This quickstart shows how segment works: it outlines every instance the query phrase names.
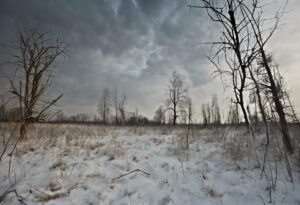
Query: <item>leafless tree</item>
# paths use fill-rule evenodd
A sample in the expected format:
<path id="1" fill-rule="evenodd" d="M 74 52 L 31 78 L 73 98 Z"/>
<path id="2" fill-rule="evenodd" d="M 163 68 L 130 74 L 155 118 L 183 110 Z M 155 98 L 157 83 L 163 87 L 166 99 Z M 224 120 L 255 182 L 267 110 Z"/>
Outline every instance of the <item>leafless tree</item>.
<path id="1" fill-rule="evenodd" d="M 210 104 L 208 101 L 205 106 L 206 110 L 207 123 L 210 124 L 211 124 L 211 109 Z"/>
<path id="2" fill-rule="evenodd" d="M 258 7 L 260 11 L 254 11 L 247 5 L 243 3 L 242 7 L 244 10 L 245 15 L 248 19 L 251 24 L 252 28 L 255 38 L 259 50 L 260 64 L 264 69 L 267 75 L 268 79 L 268 85 L 265 86 L 271 91 L 272 95 L 272 100 L 275 105 L 275 109 L 279 118 L 280 125 L 284 144 L 288 152 L 292 154 L 294 150 L 290 135 L 288 126 L 286 118 L 286 114 L 284 110 L 284 106 L 282 104 L 282 99 L 280 95 L 280 89 L 278 89 L 278 85 L 276 82 L 276 77 L 272 71 L 272 59 L 270 55 L 266 51 L 266 45 L 269 40 L 272 36 L 274 32 L 278 29 L 279 21 L 282 13 L 276 13 L 274 18 L 275 22 L 273 26 L 266 35 L 263 31 L 265 30 L 262 17 L 261 19 L 262 9 L 257 6 L 257 1 L 253 1 L 253 7 Z"/>
<path id="3" fill-rule="evenodd" d="M 108 123 L 108 119 L 110 112 L 110 92 L 108 88 L 104 88 L 102 94 L 102 95 L 99 101 L 98 106 L 98 111 L 102 119 L 102 121 L 105 125 L 106 124 Z"/>
<path id="4" fill-rule="evenodd" d="M 250 104 L 251 102 L 251 101 L 255 103 L 255 110 L 256 108 L 256 104 L 258 104 L 259 109 L 262 120 L 265 126 L 265 129 L 267 141 L 267 145 L 269 145 L 269 129 L 267 112 L 264 100 L 264 86 L 262 86 L 261 80 L 266 78 L 260 75 L 262 75 L 260 67 L 259 67 L 255 69 L 253 68 L 249 69 L 249 71 L 251 78 L 253 86 L 252 92 L 250 93 L 252 96 L 250 99 Z M 257 114 L 255 114 L 256 116 L 256 118 L 258 118 Z"/>
<path id="5" fill-rule="evenodd" d="M 169 86 L 167 91 L 168 93 L 168 98 L 166 101 L 167 110 L 171 111 L 172 115 L 172 121 L 173 125 L 176 125 L 176 121 L 179 116 L 179 114 L 182 110 L 186 101 L 187 93 L 187 88 L 184 87 L 184 84 L 182 78 L 178 73 L 174 72 L 173 72 L 172 76 L 169 82 Z"/>
<path id="6" fill-rule="evenodd" d="M 116 86 L 114 89 L 114 101 L 115 115 L 115 124 L 117 125 L 119 123 L 118 120 L 118 90 Z"/>
<path id="7" fill-rule="evenodd" d="M 187 97 L 186 101 L 187 107 L 188 122 L 188 124 L 192 124 L 193 122 L 193 108 L 192 101 L 191 97 Z"/>
<path id="8" fill-rule="evenodd" d="M 240 107 L 244 117 L 245 123 L 249 128 L 249 121 L 245 105 L 244 93 L 247 86 L 246 82 L 247 78 L 247 70 L 257 55 L 256 43 L 250 38 L 249 27 L 249 22 L 245 20 L 245 16 L 241 15 L 242 11 L 240 7 L 240 2 L 244 2 L 237 0 L 226 0 L 222 1 L 210 0 L 202 0 L 203 6 L 198 6 L 190 5 L 191 8 L 204 8 L 212 21 L 218 23 L 223 28 L 219 41 L 210 44 L 218 46 L 216 53 L 213 57 L 209 57 L 209 59 L 217 68 L 217 72 L 220 74 L 225 74 L 231 77 L 236 102 Z M 224 70 L 223 66 L 219 66 L 216 57 L 223 60 L 228 65 L 228 69 Z"/>
<path id="9" fill-rule="evenodd" d="M 9 78 L 11 88 L 11 92 L 17 99 L 20 109 L 21 122 L 20 131 L 20 136 L 22 139 L 26 138 L 26 128 L 28 123 L 44 120 L 45 115 L 51 106 L 55 105 L 62 96 L 62 94 L 53 99 L 47 99 L 49 88 L 51 87 L 53 76 L 53 69 L 60 57 L 67 54 L 67 48 L 63 41 L 58 38 L 52 38 L 47 32 L 42 32 L 38 26 L 26 26 L 18 30 L 18 43 L 17 50 L 14 56 L 15 58 L 15 65 L 17 66 L 16 75 L 13 77 Z"/>
<path id="10" fill-rule="evenodd" d="M 8 46 L 13 50 L 12 61 L 8 64 L 16 68 L 14 74 L 8 77 L 10 88 L 9 92 L 13 97 L 13 101 L 10 101 L 10 108 L 15 110 L 18 112 L 13 115 L 18 117 L 14 120 L 21 124 L 19 129 L 20 133 L 17 139 L 13 141 L 11 137 L 15 136 L 14 131 L 17 130 L 18 124 L 14 124 L 8 140 L 7 141 L 1 153 L 0 160 L 4 155 L 7 150 L 8 146 L 12 146 L 7 156 L 9 156 L 8 171 L 8 175 L 10 186 L 0 197 L 0 203 L 10 193 L 15 193 L 20 203 L 25 204 L 23 197 L 20 196 L 14 187 L 16 182 L 11 181 L 11 168 L 12 157 L 20 140 L 26 138 L 27 134 L 27 127 L 30 122 L 36 122 L 45 120 L 50 109 L 62 96 L 62 94 L 55 98 L 51 99 L 49 90 L 51 87 L 53 80 L 53 70 L 60 58 L 65 56 L 67 53 L 67 48 L 63 41 L 58 38 L 53 38 L 49 33 L 41 31 L 40 27 L 36 26 L 23 26 L 25 27 L 18 28 L 16 45 Z"/>
<path id="11" fill-rule="evenodd" d="M 182 108 L 184 109 L 180 109 L 179 115 L 180 123 L 183 124 L 187 124 L 187 122 L 188 118 L 186 109 Z"/>
<path id="12" fill-rule="evenodd" d="M 201 105 L 201 109 L 203 121 L 203 124 L 206 125 L 211 124 L 211 109 L 209 101 L 208 103 L 204 103 Z"/>
<path id="13" fill-rule="evenodd" d="M 247 111 L 248 109 L 249 116 L 251 123 L 255 124 L 257 125 L 259 121 L 258 110 L 259 106 L 258 108 L 259 101 L 256 90 L 255 86 L 252 87 L 254 88 L 250 88 L 249 99 L 249 105 L 247 107 Z M 251 110 L 250 105 L 254 105 L 254 108 L 252 109 Z M 251 68 L 249 71 L 250 75 L 252 75 Z M 260 96 L 260 93 L 259 94 Z"/>
<path id="14" fill-rule="evenodd" d="M 248 1 L 240 0 L 226 0 L 222 1 L 210 0 L 202 0 L 204 6 L 192 6 L 190 7 L 205 8 L 211 20 L 220 24 L 223 29 L 220 40 L 211 44 L 219 46 L 217 51 L 216 56 L 222 56 L 229 68 L 228 70 L 221 69 L 216 60 L 210 57 L 210 59 L 218 69 L 218 73 L 231 75 L 236 101 L 240 106 L 244 117 L 245 123 L 249 128 L 249 119 L 245 108 L 244 91 L 248 88 L 247 79 L 252 79 L 255 85 L 254 77 L 257 77 L 251 69 L 257 69 L 253 62 L 259 62 L 262 71 L 267 79 L 267 83 L 259 85 L 259 89 L 263 88 L 269 90 L 272 98 L 269 98 L 271 104 L 274 104 L 274 110 L 276 111 L 282 135 L 283 142 L 287 151 L 292 154 L 294 150 L 290 135 L 282 98 L 274 72 L 268 53 L 266 49 L 267 44 L 279 26 L 279 20 L 285 11 L 276 11 L 273 18 L 264 18 L 264 10 L 261 1 L 255 0 Z M 256 82 L 262 82 L 261 80 Z"/>
<path id="15" fill-rule="evenodd" d="M 208 119 L 206 109 L 206 104 L 202 104 L 201 106 L 201 110 L 202 114 L 203 122 L 204 125 L 208 125 Z"/>
<path id="16" fill-rule="evenodd" d="M 215 93 L 212 97 L 211 108 L 211 118 L 212 124 L 213 124 L 217 125 L 221 123 L 221 117 L 220 108 L 218 103 L 218 99 L 216 94 Z"/>
<path id="17" fill-rule="evenodd" d="M 240 123 L 239 115 L 238 104 L 234 103 L 231 102 L 230 107 L 229 105 L 229 110 L 227 119 L 227 123 L 231 124 L 236 125 Z"/>
<path id="18" fill-rule="evenodd" d="M 212 97 L 212 99 L 211 103 L 209 102 L 202 104 L 201 108 L 202 112 L 203 123 L 204 125 L 213 124 L 217 125 L 221 123 L 221 117 L 220 108 L 218 103 L 218 99 L 216 94 L 215 93 Z"/>
<path id="19" fill-rule="evenodd" d="M 120 112 L 121 116 L 122 124 L 125 124 L 126 122 L 126 106 L 127 98 L 126 94 L 123 94 L 123 95 L 120 101 L 119 100 L 118 108 Z"/>
<path id="20" fill-rule="evenodd" d="M 155 120 L 153 121 L 159 124 L 165 124 L 165 111 L 163 107 L 164 106 L 158 106 L 160 107 L 156 110 L 155 115 L 153 120 Z"/>
<path id="21" fill-rule="evenodd" d="M 67 117 L 63 111 L 60 111 L 56 113 L 54 119 L 54 121 L 59 122 L 65 122 L 67 119 Z"/>

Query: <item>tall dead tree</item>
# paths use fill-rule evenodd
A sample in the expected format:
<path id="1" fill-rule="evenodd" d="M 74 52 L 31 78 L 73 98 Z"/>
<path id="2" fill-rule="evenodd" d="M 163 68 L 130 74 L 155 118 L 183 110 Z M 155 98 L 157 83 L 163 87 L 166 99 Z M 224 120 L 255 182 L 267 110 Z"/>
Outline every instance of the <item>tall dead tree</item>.
<path id="1" fill-rule="evenodd" d="M 67 48 L 63 41 L 58 38 L 53 38 L 47 33 L 40 30 L 38 26 L 27 26 L 18 30 L 18 43 L 17 50 L 14 56 L 16 60 L 17 71 L 15 76 L 9 79 L 11 87 L 11 92 L 17 99 L 20 109 L 20 117 L 19 121 L 21 122 L 20 131 L 20 135 L 21 139 L 26 138 L 27 129 L 27 124 L 30 122 L 34 122 L 44 120 L 45 114 L 51 106 L 55 105 L 58 100 L 62 97 L 62 94 L 53 99 L 48 99 L 47 95 L 53 79 L 53 69 L 60 57 L 65 55 L 67 52 Z"/>
<path id="2" fill-rule="evenodd" d="M 165 111 L 163 107 L 164 106 L 159 106 L 159 107 L 155 112 L 154 118 L 153 119 L 155 123 L 160 124 L 165 124 Z"/>
<path id="3" fill-rule="evenodd" d="M 117 126 L 118 122 L 118 91 L 116 86 L 114 89 L 114 101 L 115 115 L 115 123 Z"/>
<path id="4" fill-rule="evenodd" d="M 125 105 L 126 107 L 127 98 L 126 94 L 123 94 L 123 95 L 120 101 L 119 102 L 118 108 L 119 110 L 120 111 L 122 124 L 125 124 L 126 122 L 126 109 Z"/>
<path id="5" fill-rule="evenodd" d="M 222 1 L 212 0 L 202 0 L 203 6 L 188 5 L 192 8 L 204 8 L 212 21 L 220 25 L 222 29 L 221 35 L 219 41 L 210 43 L 211 44 L 218 47 L 216 53 L 213 57 L 209 57 L 209 59 L 217 68 L 217 72 L 222 75 L 225 74 L 231 77 L 235 98 L 235 103 L 239 104 L 240 108 L 241 108 L 246 126 L 249 127 L 249 120 L 245 104 L 244 93 L 247 86 L 247 77 L 248 75 L 247 70 L 257 55 L 256 44 L 250 37 L 249 30 L 249 24 L 241 14 L 240 16 L 241 10 L 239 0 L 226 0 Z M 228 68 L 226 71 L 223 67 L 218 65 L 218 59 L 221 59 L 227 64 Z"/>
<path id="6" fill-rule="evenodd" d="M 270 139 L 269 138 L 269 128 L 265 104 L 263 101 L 264 95 L 263 97 L 264 91 L 264 87 L 262 82 L 259 82 L 264 78 L 260 76 L 261 74 L 261 70 L 259 66 L 257 69 L 255 69 L 251 67 L 249 70 L 249 71 L 253 86 L 253 101 L 257 102 L 261 116 L 262 119 L 265 126 L 265 128 L 266 136 L 267 140 L 266 144 L 268 147 Z M 256 116 L 257 118 L 257 113 Z"/>
<path id="7" fill-rule="evenodd" d="M 167 110 L 171 111 L 172 117 L 172 124 L 175 125 L 176 125 L 176 121 L 179 116 L 179 115 L 183 108 L 186 101 L 187 93 L 187 88 L 185 88 L 183 82 L 182 78 L 179 74 L 174 71 L 171 78 L 169 82 L 168 91 L 167 89 L 168 94 L 168 98 L 166 101 Z"/>
<path id="8" fill-rule="evenodd" d="M 191 97 L 187 97 L 186 101 L 187 107 L 187 112 L 188 124 L 192 124 L 193 122 L 193 108 L 192 101 Z"/>
<path id="9" fill-rule="evenodd" d="M 201 109 L 203 121 L 203 125 L 208 125 L 209 121 L 208 123 L 208 118 L 206 110 L 206 104 L 203 103 L 201 106 Z"/>
<path id="10" fill-rule="evenodd" d="M 102 121 L 105 125 L 106 124 L 108 123 L 108 119 L 110 112 L 110 92 L 108 88 L 104 88 L 102 94 L 102 95 L 99 101 L 98 106 L 98 111 L 102 119 Z"/>
<path id="11" fill-rule="evenodd" d="M 203 6 L 191 6 L 189 7 L 205 8 L 211 20 L 220 24 L 223 29 L 221 36 L 220 41 L 212 43 L 219 46 L 216 56 L 223 55 L 223 59 L 227 64 L 230 69 L 226 70 L 220 68 L 214 59 L 209 58 L 217 67 L 220 74 L 229 74 L 232 78 L 233 86 L 237 104 L 239 104 L 244 116 L 245 122 L 249 128 L 249 122 L 245 107 L 243 94 L 247 86 L 247 78 L 251 78 L 254 83 L 262 81 L 255 81 L 253 73 L 251 69 L 255 68 L 254 62 L 259 61 L 268 83 L 263 85 L 255 85 L 256 89 L 263 87 L 269 90 L 272 96 L 269 100 L 273 105 L 278 117 L 284 145 L 286 150 L 292 154 L 294 150 L 290 135 L 282 98 L 273 70 L 266 47 L 267 44 L 275 32 L 278 28 L 280 18 L 284 13 L 284 11 L 276 11 L 274 18 L 265 18 L 263 8 L 260 4 L 261 1 L 255 0 L 246 1 L 242 0 L 226 0 L 222 1 L 210 0 L 202 0 Z M 271 23 L 266 23 L 266 21 L 274 21 Z"/>
<path id="12" fill-rule="evenodd" d="M 211 108 L 211 116 L 212 124 L 219 125 L 221 122 L 221 117 L 220 108 L 218 103 L 218 99 L 216 94 L 215 93 L 212 97 Z"/>
<path id="13" fill-rule="evenodd" d="M 295 153 L 294 152 L 293 144 L 292 144 L 285 112 L 282 103 L 282 99 L 280 96 L 280 90 L 277 85 L 276 81 L 276 77 L 272 71 L 271 61 L 268 54 L 266 50 L 266 46 L 276 30 L 278 29 L 280 19 L 284 12 L 285 11 L 277 12 L 276 13 L 273 19 L 274 20 L 272 28 L 270 28 L 266 34 L 265 30 L 266 30 L 263 17 L 262 18 L 263 11 L 262 7 L 258 5 L 258 0 L 252 0 L 252 5 L 250 6 L 241 1 L 240 6 L 243 12 L 243 15 L 247 20 L 251 26 L 255 39 L 255 43 L 257 44 L 259 53 L 260 63 L 264 69 L 267 75 L 269 84 L 265 87 L 269 88 L 272 94 L 272 101 L 274 102 L 276 111 L 278 116 L 284 144 L 287 151 L 291 154 Z"/>
<path id="14" fill-rule="evenodd" d="M 206 106 L 206 111 L 207 123 L 210 124 L 211 124 L 211 109 L 210 104 L 211 103 L 207 102 L 205 108 Z"/>
<path id="15" fill-rule="evenodd" d="M 236 103 L 232 103 L 232 101 L 229 107 L 229 111 L 228 114 L 227 123 L 234 125 L 236 125 L 240 123 L 239 115 L 238 106 Z"/>

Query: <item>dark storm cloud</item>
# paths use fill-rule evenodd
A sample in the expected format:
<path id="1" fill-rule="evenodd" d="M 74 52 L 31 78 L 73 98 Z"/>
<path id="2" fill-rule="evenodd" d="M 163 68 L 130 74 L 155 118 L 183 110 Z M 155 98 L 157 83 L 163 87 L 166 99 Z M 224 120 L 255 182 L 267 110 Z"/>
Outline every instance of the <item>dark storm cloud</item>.
<path id="1" fill-rule="evenodd" d="M 6 27 L 15 24 L 19 25 L 25 23 L 38 23 L 54 32 L 61 33 L 65 38 L 73 47 L 95 49 L 100 48 L 104 54 L 108 54 L 119 55 L 134 45 L 139 39 L 138 37 L 146 34 L 147 30 L 147 25 L 143 24 L 141 17 L 138 10 L 131 1 L 121 3 L 118 10 L 114 12 L 112 4 L 108 1 L 89 1 L 89 3 L 82 1 L 37 1 L 33 0 L 28 2 L 24 1 L 12 1 L 2 1 L 0 6 L 1 12 L 1 25 Z"/>
<path id="2" fill-rule="evenodd" d="M 62 103 L 67 112 L 91 112 L 96 111 L 96 105 L 102 89 L 106 87 L 113 88 L 114 86 L 118 87 L 120 93 L 126 92 L 132 107 L 138 106 L 140 111 L 148 115 L 152 115 L 158 104 L 162 104 L 169 77 L 173 71 L 177 71 L 183 75 L 195 99 L 205 100 L 211 93 L 204 94 L 205 89 L 214 93 L 208 86 L 215 87 L 211 82 L 212 67 L 205 58 L 209 50 L 208 46 L 194 46 L 195 44 L 217 38 L 219 34 L 216 30 L 215 25 L 209 22 L 205 13 L 197 9 L 190 11 L 186 4 L 197 1 L 171 0 L 94 0 L 86 1 L 72 0 L 47 1 L 31 0 L 27 1 L 3 0 L 0 4 L 0 42 L 14 41 L 12 33 L 14 25 L 19 25 L 31 23 L 38 23 L 46 30 L 54 34 L 59 34 L 70 46 L 71 55 L 56 68 L 56 81 L 55 90 L 59 93 L 64 93 Z"/>

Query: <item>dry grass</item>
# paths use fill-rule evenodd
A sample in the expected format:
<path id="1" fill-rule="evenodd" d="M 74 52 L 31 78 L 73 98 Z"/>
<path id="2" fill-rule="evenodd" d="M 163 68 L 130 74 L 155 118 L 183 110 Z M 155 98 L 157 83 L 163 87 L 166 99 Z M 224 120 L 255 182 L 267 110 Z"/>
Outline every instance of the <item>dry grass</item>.
<path id="1" fill-rule="evenodd" d="M 109 161 L 126 154 L 126 149 L 117 138 L 118 134 L 136 135 L 140 136 L 148 134 L 152 134 L 157 135 L 157 143 L 162 143 L 160 135 L 173 135 L 173 144 L 175 144 L 174 154 L 183 159 L 186 154 L 186 145 L 187 127 L 157 126 L 134 126 L 128 127 L 120 126 L 76 125 L 68 124 L 64 125 L 58 124 L 30 124 L 28 127 L 27 140 L 19 142 L 16 150 L 15 155 L 18 156 L 33 152 L 42 147 L 46 151 L 50 149 L 59 148 L 60 152 L 63 156 L 77 154 L 81 148 L 86 149 L 86 159 L 90 159 L 91 152 L 108 156 Z M 199 142 L 212 143 L 216 142 L 223 146 L 225 153 L 235 160 L 242 160 L 245 156 L 249 157 L 249 150 L 254 148 L 249 146 L 248 139 L 252 137 L 247 135 L 244 127 L 229 128 L 230 127 L 214 127 L 202 128 L 192 127 L 189 133 L 189 150 L 194 151 L 199 151 Z M 11 150 L 18 137 L 19 126 L 14 123 L 0 123 L 0 145 L 1 151 L 10 136 L 12 137 L 7 153 Z M 293 132 L 293 137 L 296 143 L 296 153 L 294 156 L 300 167 L 300 139 L 298 136 L 300 129 L 298 125 L 291 128 Z M 258 129 L 255 144 L 251 146 L 260 151 L 264 151 L 263 142 L 263 129 Z M 272 139 L 270 148 L 279 161 L 280 159 L 280 152 L 276 141 Z M 107 137 L 110 138 L 109 143 L 105 144 L 97 140 L 102 139 Z M 280 135 L 277 139 L 281 143 Z M 273 139 L 276 134 L 272 133 Z"/>
<path id="2" fill-rule="evenodd" d="M 62 170 L 65 170 L 67 166 L 66 163 L 61 160 L 59 160 L 53 164 L 49 169 L 51 170 L 55 169 L 59 169 L 58 168 Z"/>
<path id="3" fill-rule="evenodd" d="M 55 191 L 61 190 L 62 187 L 60 183 L 54 182 L 50 182 L 49 186 L 49 190 L 52 192 L 57 192 Z"/>
<path id="4" fill-rule="evenodd" d="M 52 200 L 54 200 L 60 198 L 65 197 L 69 194 L 63 192 L 63 193 L 46 194 L 44 193 L 43 195 L 43 193 L 39 195 L 35 196 L 37 197 L 37 201 L 40 202 L 44 202 L 42 203 L 48 202 Z"/>
<path id="5" fill-rule="evenodd" d="M 247 151 L 242 139 L 237 137 L 238 138 L 228 140 L 223 144 L 225 152 L 228 155 L 234 160 L 240 160 L 244 158 Z"/>
<path id="6" fill-rule="evenodd" d="M 210 186 L 205 188 L 206 190 L 206 192 L 209 197 L 216 198 L 223 197 L 223 194 L 218 192 L 215 187 L 213 187 Z"/>
<path id="7" fill-rule="evenodd" d="M 149 133 L 149 127 L 136 126 L 132 126 L 130 127 L 126 127 L 127 133 L 130 135 L 137 135 L 139 136 L 144 135 L 148 133 Z"/>
<path id="8" fill-rule="evenodd" d="M 121 141 L 117 140 L 116 137 L 113 137 L 107 145 L 101 150 L 100 151 L 101 154 L 107 156 L 108 158 L 108 160 L 113 160 L 117 158 L 118 157 L 127 155 L 126 154 L 126 150 L 122 144 Z"/>
<path id="9" fill-rule="evenodd" d="M 86 175 L 87 178 L 97 178 L 105 176 L 101 173 L 99 172 L 98 172 L 93 172 Z"/>

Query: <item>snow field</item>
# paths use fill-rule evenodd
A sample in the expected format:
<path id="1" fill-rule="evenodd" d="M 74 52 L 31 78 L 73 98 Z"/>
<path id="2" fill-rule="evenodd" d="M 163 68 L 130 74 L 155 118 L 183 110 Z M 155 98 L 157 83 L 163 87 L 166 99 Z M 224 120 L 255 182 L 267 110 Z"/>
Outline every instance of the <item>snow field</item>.
<path id="1" fill-rule="evenodd" d="M 244 150 L 239 150 L 233 155 L 240 155 L 235 158 L 220 141 L 221 132 L 204 129 L 194 131 L 190 138 L 189 150 L 185 149 L 186 130 L 182 129 L 171 130 L 156 128 L 117 128 L 113 127 L 99 128 L 90 127 L 77 130 L 73 127 L 61 126 L 53 131 L 56 135 L 49 137 L 39 137 L 42 133 L 36 133 L 38 141 L 30 140 L 21 143 L 12 159 L 11 181 L 16 182 L 15 188 L 28 204 L 45 204 L 49 205 L 70 204 L 123 204 L 166 205 L 170 204 L 187 205 L 199 204 L 204 205 L 234 205 L 267 204 L 269 198 L 266 181 L 260 178 L 260 171 L 253 162 L 245 157 Z M 294 185 L 286 180 L 286 175 L 279 176 L 277 188 L 272 194 L 272 204 L 300 204 L 300 180 L 299 173 L 294 172 Z M 0 194 L 9 187 L 8 169 L 9 157 L 5 157 L 0 163 Z M 19 204 L 14 194 L 9 194 L 2 204 Z M 115 178 L 139 168 L 150 175 L 137 171 L 117 179 Z M 280 164 L 279 168 L 284 173 L 285 167 Z M 242 131 L 234 133 L 242 135 Z"/>

